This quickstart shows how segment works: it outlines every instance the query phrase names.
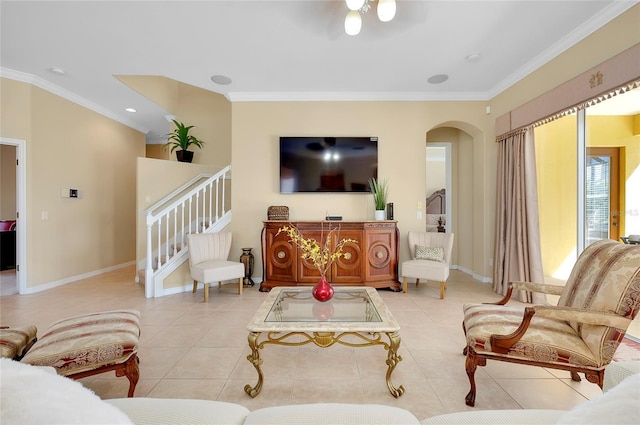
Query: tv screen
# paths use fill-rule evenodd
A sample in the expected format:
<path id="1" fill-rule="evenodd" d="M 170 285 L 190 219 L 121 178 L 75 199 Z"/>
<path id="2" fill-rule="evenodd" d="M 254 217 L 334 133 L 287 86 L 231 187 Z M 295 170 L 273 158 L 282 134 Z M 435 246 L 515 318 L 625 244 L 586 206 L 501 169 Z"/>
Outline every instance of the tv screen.
<path id="1" fill-rule="evenodd" d="M 377 178 L 377 137 L 280 137 L 280 193 L 315 192 L 369 192 L 369 178 Z"/>

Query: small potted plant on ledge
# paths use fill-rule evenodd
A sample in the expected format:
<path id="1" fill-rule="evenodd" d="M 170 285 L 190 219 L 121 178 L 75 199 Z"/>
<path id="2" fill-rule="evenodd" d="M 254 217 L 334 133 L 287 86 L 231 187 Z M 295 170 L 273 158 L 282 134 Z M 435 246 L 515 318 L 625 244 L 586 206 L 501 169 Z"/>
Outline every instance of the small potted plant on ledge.
<path id="1" fill-rule="evenodd" d="M 371 178 L 369 181 L 370 192 L 372 193 L 374 201 L 375 207 L 375 220 L 384 220 L 386 216 L 386 208 L 388 193 L 388 187 L 387 180 L 379 181 L 375 178 Z"/>
<path id="2" fill-rule="evenodd" d="M 190 133 L 190 130 L 195 126 L 188 126 L 176 120 L 172 120 L 176 128 L 169 134 L 165 135 L 168 139 L 167 143 L 164 145 L 164 149 L 171 148 L 170 153 L 177 149 L 176 156 L 178 161 L 192 163 L 194 153 L 187 149 L 192 145 L 202 148 L 203 142 Z"/>

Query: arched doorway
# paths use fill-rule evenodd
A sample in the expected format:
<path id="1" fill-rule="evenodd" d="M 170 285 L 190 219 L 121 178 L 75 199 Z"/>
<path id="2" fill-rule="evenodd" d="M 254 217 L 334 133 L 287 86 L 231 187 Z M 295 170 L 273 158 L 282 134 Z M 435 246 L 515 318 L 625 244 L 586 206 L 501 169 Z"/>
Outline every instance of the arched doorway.
<path id="1" fill-rule="evenodd" d="M 487 242 L 485 234 L 481 227 L 487 222 L 486 217 L 494 207 L 486 208 L 484 201 L 486 195 L 484 162 L 483 133 L 477 128 L 464 122 L 445 122 L 433 128 L 426 133 L 426 147 L 444 147 L 444 175 L 447 210 L 446 214 L 447 220 L 446 231 L 455 234 L 454 247 L 452 255 L 456 267 L 477 279 L 488 282 L 491 278 L 491 270 L 493 246 L 493 239 Z M 432 194 L 433 186 L 427 180 L 425 198 Z M 429 163 L 427 163 L 425 180 L 429 178 Z"/>

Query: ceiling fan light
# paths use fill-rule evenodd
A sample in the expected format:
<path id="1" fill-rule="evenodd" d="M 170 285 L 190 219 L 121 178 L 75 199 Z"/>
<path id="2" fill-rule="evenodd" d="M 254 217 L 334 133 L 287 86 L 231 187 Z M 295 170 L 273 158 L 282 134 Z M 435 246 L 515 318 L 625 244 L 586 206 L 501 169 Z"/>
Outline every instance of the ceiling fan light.
<path id="1" fill-rule="evenodd" d="M 345 32 L 349 35 L 355 35 L 359 34 L 362 24 L 361 16 L 357 10 L 351 10 L 347 15 L 345 19 Z"/>
<path id="2" fill-rule="evenodd" d="M 364 5 L 365 1 L 366 0 L 345 0 L 348 8 L 353 11 L 359 10 Z"/>
<path id="3" fill-rule="evenodd" d="M 396 12 L 396 0 L 378 0 L 377 13 L 379 20 L 383 22 L 387 22 L 392 20 L 395 16 Z"/>

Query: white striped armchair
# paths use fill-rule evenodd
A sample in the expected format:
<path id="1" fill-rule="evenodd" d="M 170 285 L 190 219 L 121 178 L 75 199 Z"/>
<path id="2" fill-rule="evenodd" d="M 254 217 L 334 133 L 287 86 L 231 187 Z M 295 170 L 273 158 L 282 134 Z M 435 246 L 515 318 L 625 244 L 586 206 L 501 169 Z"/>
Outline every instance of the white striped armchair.
<path id="1" fill-rule="evenodd" d="M 585 249 L 578 259 L 564 287 L 522 282 L 510 282 L 507 295 L 496 304 L 467 304 L 463 306 L 464 316 L 463 326 L 467 343 L 464 352 L 466 356 L 466 371 L 470 384 L 470 390 L 466 397 L 466 405 L 475 406 L 476 387 L 474 376 L 477 366 L 485 366 L 487 360 L 504 361 L 570 371 L 573 380 L 580 380 L 577 372 L 584 373 L 588 381 L 603 386 L 605 367 L 609 364 L 629 325 L 640 309 L 640 246 L 627 245 L 607 240 L 596 242 Z M 557 306 L 541 305 L 507 307 L 513 288 L 560 295 Z"/>

